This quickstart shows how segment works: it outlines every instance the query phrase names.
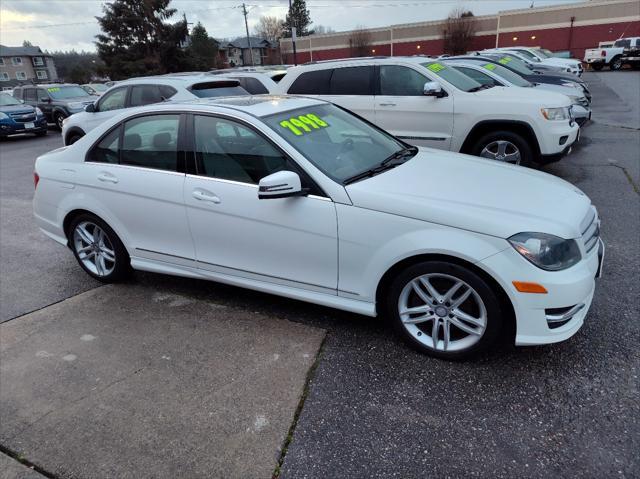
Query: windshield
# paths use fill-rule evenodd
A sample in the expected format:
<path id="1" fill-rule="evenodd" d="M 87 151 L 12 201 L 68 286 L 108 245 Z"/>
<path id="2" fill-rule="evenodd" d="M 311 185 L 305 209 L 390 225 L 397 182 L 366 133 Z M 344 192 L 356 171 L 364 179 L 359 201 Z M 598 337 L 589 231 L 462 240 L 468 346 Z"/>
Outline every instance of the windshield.
<path id="1" fill-rule="evenodd" d="M 71 98 L 82 97 L 91 97 L 84 89 L 79 86 L 61 86 L 59 87 L 53 87 L 47 88 L 47 91 L 51 97 L 56 100 L 62 100 Z"/>
<path id="2" fill-rule="evenodd" d="M 499 63 L 513 70 L 522 75 L 530 75 L 534 72 L 527 65 L 526 63 L 519 59 L 508 55 L 492 55 L 492 57 L 496 58 Z"/>
<path id="3" fill-rule="evenodd" d="M 440 77 L 460 90 L 467 92 L 474 91 L 482 87 L 482 85 L 476 81 L 462 73 L 452 68 L 450 68 L 439 62 L 429 62 L 420 64 L 431 72 Z"/>
<path id="4" fill-rule="evenodd" d="M 20 101 L 16 99 L 11 95 L 7 93 L 0 93 L 0 106 L 7 106 L 20 105 L 21 103 Z"/>
<path id="5" fill-rule="evenodd" d="M 327 176 L 340 183 L 352 177 L 379 165 L 393 154 L 406 148 L 403 144 L 387 133 L 363 121 L 357 117 L 331 104 L 322 104 L 279 113 L 265 117 L 263 121 L 296 149 Z"/>
<path id="6" fill-rule="evenodd" d="M 95 91 L 100 92 L 105 92 L 109 87 L 103 84 L 90 84 L 89 87 L 93 88 Z"/>
<path id="7" fill-rule="evenodd" d="M 525 50 L 518 50 L 517 53 L 530 60 L 531 61 L 536 62 L 540 62 L 540 59 L 536 56 L 533 54 Z"/>
<path id="8" fill-rule="evenodd" d="M 502 66 L 495 63 L 486 62 L 482 62 L 481 65 L 484 69 L 491 71 L 495 74 L 516 86 L 523 87 L 531 87 L 534 85 L 528 81 L 517 74 Z"/>

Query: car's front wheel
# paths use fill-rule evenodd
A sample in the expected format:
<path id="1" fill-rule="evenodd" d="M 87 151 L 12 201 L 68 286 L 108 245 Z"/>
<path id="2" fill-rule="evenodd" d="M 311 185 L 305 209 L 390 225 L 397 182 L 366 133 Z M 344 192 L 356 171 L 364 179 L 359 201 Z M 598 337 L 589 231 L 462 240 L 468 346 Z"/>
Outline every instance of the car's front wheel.
<path id="1" fill-rule="evenodd" d="M 482 278 L 469 269 L 457 264 L 440 261 L 428 261 L 413 265 L 398 275 L 392 282 L 384 303 L 385 314 L 391 321 L 394 328 L 407 343 L 423 353 L 446 359 L 461 359 L 478 353 L 487 349 L 496 339 L 503 324 L 503 319 L 499 301 L 494 291 Z"/>
<path id="2" fill-rule="evenodd" d="M 65 115 L 59 112 L 54 115 L 54 121 L 58 129 L 62 130 L 63 124 L 64 119 L 66 118 Z"/>
<path id="3" fill-rule="evenodd" d="M 68 231 L 68 239 L 75 256 L 81 267 L 90 275 L 99 281 L 107 283 L 116 282 L 126 277 L 130 271 L 130 259 L 125 247 L 112 229 L 101 219 L 91 214 L 82 214 L 74 219 Z"/>
<path id="4" fill-rule="evenodd" d="M 534 160 L 532 149 L 526 139 L 516 133 L 507 130 L 488 133 L 477 140 L 471 150 L 472 154 L 478 156 L 493 160 L 516 165 L 527 166 L 531 166 Z"/>

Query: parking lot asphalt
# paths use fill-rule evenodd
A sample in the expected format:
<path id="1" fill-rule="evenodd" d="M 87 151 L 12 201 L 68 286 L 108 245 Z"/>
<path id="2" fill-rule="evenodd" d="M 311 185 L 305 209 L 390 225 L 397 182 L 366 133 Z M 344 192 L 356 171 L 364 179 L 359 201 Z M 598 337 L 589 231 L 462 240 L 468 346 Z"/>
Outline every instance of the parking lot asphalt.
<path id="1" fill-rule="evenodd" d="M 532 348 L 501 348 L 473 361 L 453 363 L 422 356 L 405 347 L 381 322 L 326 308 L 218 284 L 150 274 L 136 274 L 136 282 L 148 290 L 226 306 L 235 316 L 251 323 L 251 318 L 274 317 L 328 330 L 302 409 L 279 469 L 284 478 L 383 477 L 637 477 L 640 473 L 640 425 L 639 363 L 640 262 L 640 131 L 623 118 L 633 118 L 638 105 L 627 104 L 640 82 L 638 72 L 603 72 L 586 75 L 594 94 L 594 122 L 583 129 L 582 139 L 571 155 L 543 170 L 572 182 L 592 198 L 602 217 L 602 235 L 607 245 L 605 269 L 584 328 L 573 338 L 561 344 Z M 30 223 L 31 174 L 35 149 L 56 146 L 53 139 L 20 139 L 0 144 L 3 245 L 1 251 L 3 318 L 9 319 L 95 287 L 75 264 L 70 253 L 39 234 Z M 151 427 L 149 438 L 179 444 L 188 428 L 168 431 Z M 60 471 L 66 450 L 59 446 L 37 464 L 44 469 Z M 98 448 L 104 438 L 91 432 L 94 424 L 77 422 L 74 431 Z M 31 227 L 39 249 L 35 256 L 20 236 Z M 138 477 L 151 477 L 134 458 L 119 467 L 138 472 Z M 112 435 L 128 442 L 129 428 L 113 426 Z M 124 335 L 136 326 L 120 320 L 115 325 Z M 198 391 L 196 382 L 183 381 L 184 394 Z M 123 416 L 132 408 L 122 401 L 112 406 Z M 39 443 L 51 426 L 32 438 L 35 448 L 48 447 Z M 18 328 L 30 315 L 11 320 L 5 325 Z M 7 222 L 4 212 L 22 208 Z M 28 449 L 11 449 L 31 460 Z M 224 477 L 217 470 L 208 470 L 205 476 Z M 24 339 L 25 346 L 40 339 L 35 335 Z M 80 458 L 70 453 L 68 461 L 71 466 Z M 208 335 L 205 331 L 201 344 L 204 349 Z M 5 298 L 16 303 L 4 306 Z M 21 287 L 13 286 L 15 275 Z M 62 327 L 62 339 L 69 340 Z M 61 421 L 73 421 L 61 415 Z"/>

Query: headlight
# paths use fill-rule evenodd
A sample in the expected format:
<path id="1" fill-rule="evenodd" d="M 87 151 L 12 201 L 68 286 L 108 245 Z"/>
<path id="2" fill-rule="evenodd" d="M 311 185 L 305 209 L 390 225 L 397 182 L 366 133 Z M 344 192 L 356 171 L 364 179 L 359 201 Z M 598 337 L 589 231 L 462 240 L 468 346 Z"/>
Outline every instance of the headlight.
<path id="1" fill-rule="evenodd" d="M 581 88 L 577 83 L 573 82 L 565 82 L 561 83 L 561 86 L 568 87 L 577 88 Z"/>
<path id="2" fill-rule="evenodd" d="M 560 108 L 545 108 L 541 109 L 542 115 L 548 120 L 568 120 L 570 117 L 569 112 L 569 108 L 565 107 Z"/>
<path id="3" fill-rule="evenodd" d="M 68 108 L 73 109 L 80 109 L 84 108 L 84 107 L 83 103 L 77 102 L 72 102 L 68 104 Z"/>
<path id="4" fill-rule="evenodd" d="M 516 234 L 508 239 L 511 245 L 524 257 L 533 264 L 542 269 L 549 271 L 557 271 L 566 269 L 580 261 L 581 255 L 577 242 L 571 239 L 567 240 L 550 234 L 526 232 Z"/>
<path id="5" fill-rule="evenodd" d="M 9 117 L 6 113 L 0 112 L 0 120 L 6 119 L 10 118 Z"/>
<path id="6" fill-rule="evenodd" d="M 36 107 L 35 110 L 37 116 L 42 116 L 43 114 L 43 113 L 40 108 Z"/>

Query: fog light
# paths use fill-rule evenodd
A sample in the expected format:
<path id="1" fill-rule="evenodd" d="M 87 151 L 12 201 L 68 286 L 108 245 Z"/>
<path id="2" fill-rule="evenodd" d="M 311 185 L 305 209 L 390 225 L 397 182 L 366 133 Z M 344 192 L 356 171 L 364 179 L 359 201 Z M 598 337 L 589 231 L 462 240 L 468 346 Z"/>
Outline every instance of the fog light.
<path id="1" fill-rule="evenodd" d="M 562 136 L 559 141 L 559 145 L 564 145 L 568 139 L 568 136 Z"/>
<path id="2" fill-rule="evenodd" d="M 573 319 L 576 314 L 585 307 L 585 304 L 580 304 L 562 308 L 557 308 L 545 309 L 545 313 L 547 322 L 549 328 L 552 329 L 558 328 L 566 324 Z"/>

